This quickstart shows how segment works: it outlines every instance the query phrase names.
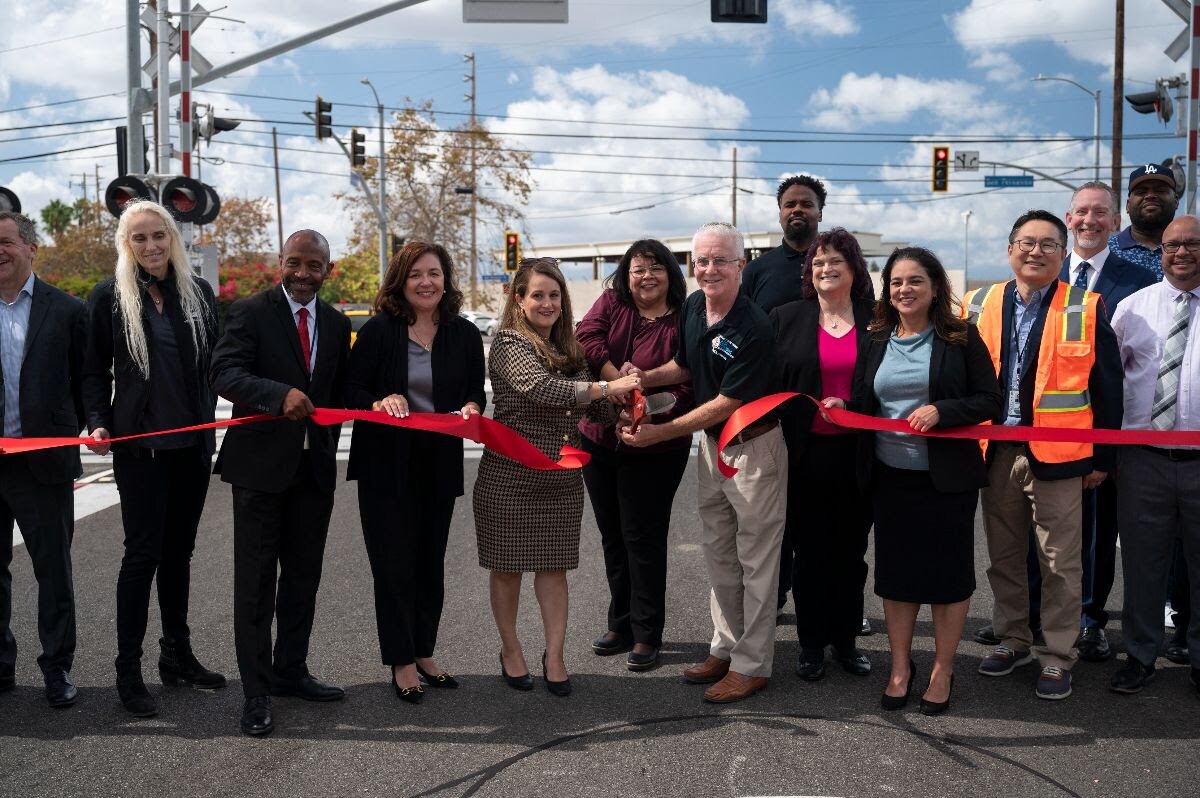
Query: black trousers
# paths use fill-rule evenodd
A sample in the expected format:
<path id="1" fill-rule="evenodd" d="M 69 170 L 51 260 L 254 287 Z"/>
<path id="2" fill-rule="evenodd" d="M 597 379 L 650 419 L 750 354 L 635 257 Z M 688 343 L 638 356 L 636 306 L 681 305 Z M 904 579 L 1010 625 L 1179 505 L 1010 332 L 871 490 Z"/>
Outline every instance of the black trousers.
<path id="1" fill-rule="evenodd" d="M 1189 576 L 1181 539 L 1177 539 L 1174 543 L 1171 562 L 1170 576 L 1168 582 L 1168 594 L 1174 614 L 1173 621 L 1175 625 L 1174 641 L 1187 646 L 1187 633 L 1192 613 Z"/>
<path id="2" fill-rule="evenodd" d="M 307 675 L 307 656 L 334 493 L 321 490 L 313 477 L 308 451 L 303 454 L 292 483 L 281 493 L 268 493 L 233 485 L 234 535 L 234 623 L 236 655 L 244 692 L 247 698 L 268 695 L 273 676 L 296 680 Z M 272 654 L 272 618 L 277 625 L 275 646 Z"/>
<path id="3" fill-rule="evenodd" d="M 863 618 L 864 590 L 868 569 L 864 558 L 871 524 L 871 504 L 858 491 L 855 478 L 857 435 L 809 435 L 807 446 L 789 468 L 787 527 L 791 527 L 795 550 L 792 584 L 798 639 L 802 649 L 819 650 L 830 644 L 844 651 L 852 649 Z"/>
<path id="4" fill-rule="evenodd" d="M 663 451 L 646 452 L 623 447 L 611 451 L 582 436 L 581 447 L 592 456 L 583 469 L 583 476 L 600 532 L 610 593 L 607 629 L 647 645 L 661 648 L 666 610 L 667 543 L 673 500 L 690 456 L 690 449 L 685 447 Z"/>
<path id="5" fill-rule="evenodd" d="M 117 583 L 117 670 L 140 663 L 147 623 L 151 586 L 156 582 L 164 639 L 186 641 L 191 636 L 187 621 L 190 589 L 190 563 L 208 488 L 211 461 L 200 445 L 182 448 L 159 450 L 122 448 L 113 451 L 113 469 L 120 495 L 124 537 L 124 551 Z"/>
<path id="6" fill-rule="evenodd" d="M 360 480 L 358 487 L 360 514 L 365 544 L 373 576 L 376 620 L 382 661 L 385 665 L 405 666 L 420 658 L 433 657 L 444 601 L 444 561 L 455 498 L 437 498 L 430 472 L 415 466 L 408 471 L 412 478 L 402 493 L 385 493 L 370 489 Z"/>
<path id="7" fill-rule="evenodd" d="M 38 631 L 42 652 L 37 661 L 45 676 L 71 670 L 76 643 L 75 603 L 73 589 L 71 555 L 73 528 L 73 481 L 46 485 L 38 481 L 29 470 L 26 454 L 0 455 L 0 664 L 15 665 L 17 645 L 11 630 L 13 533 L 14 521 L 20 527 L 38 585 Z"/>

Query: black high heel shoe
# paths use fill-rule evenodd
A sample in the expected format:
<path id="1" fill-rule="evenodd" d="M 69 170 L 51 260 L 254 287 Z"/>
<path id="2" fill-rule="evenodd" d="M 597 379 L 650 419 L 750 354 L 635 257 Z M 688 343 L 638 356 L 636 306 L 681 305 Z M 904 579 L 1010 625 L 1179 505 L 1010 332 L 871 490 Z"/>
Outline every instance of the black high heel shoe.
<path id="1" fill-rule="evenodd" d="M 543 677 L 547 690 L 554 695 L 560 697 L 565 697 L 570 695 L 572 691 L 572 686 L 569 678 L 561 681 L 552 681 L 546 675 L 546 663 L 547 653 L 544 651 L 542 659 L 543 671 Z"/>
<path id="2" fill-rule="evenodd" d="M 453 676 L 444 671 L 435 675 L 427 672 L 417 663 L 414 660 L 414 664 L 422 682 L 432 688 L 445 689 L 454 689 L 458 688 L 459 684 Z"/>
<path id="3" fill-rule="evenodd" d="M 532 676 L 529 672 L 521 676 L 510 676 L 505 669 L 502 652 L 501 651 L 500 658 L 502 676 L 506 684 L 511 688 L 522 691 L 531 691 L 534 685 Z"/>
<path id="4" fill-rule="evenodd" d="M 953 689 L 954 675 L 951 673 L 949 690 L 945 700 L 938 702 L 927 701 L 923 696 L 920 701 L 920 712 L 925 715 L 930 716 L 941 714 L 948 708 Z"/>
<path id="5" fill-rule="evenodd" d="M 392 683 L 396 693 L 397 697 L 401 700 L 414 705 L 419 704 L 423 701 L 424 695 L 424 691 L 420 683 L 416 687 L 408 688 L 402 688 L 396 681 L 396 671 L 393 665 L 392 672 Z"/>
<path id="6" fill-rule="evenodd" d="M 883 710 L 892 711 L 901 709 L 905 707 L 908 701 L 916 671 L 914 662 L 910 659 L 910 673 L 904 694 L 900 696 L 893 696 L 886 693 L 886 688 L 881 697 L 880 704 Z"/>

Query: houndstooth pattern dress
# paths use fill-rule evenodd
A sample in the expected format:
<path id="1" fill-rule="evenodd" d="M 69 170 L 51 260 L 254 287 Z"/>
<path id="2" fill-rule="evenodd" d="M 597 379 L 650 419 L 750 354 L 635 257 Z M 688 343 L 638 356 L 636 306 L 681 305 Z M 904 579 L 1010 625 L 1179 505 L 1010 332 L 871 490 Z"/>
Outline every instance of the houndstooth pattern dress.
<path id="1" fill-rule="evenodd" d="M 484 451 L 472 494 L 480 566 L 490 570 L 512 572 L 569 570 L 578 567 L 580 530 L 583 505 L 583 484 L 580 470 L 542 471 L 531 469 L 490 450 Z M 580 397 L 579 384 L 591 380 L 586 368 L 573 375 L 560 375 L 547 369 L 531 342 L 513 330 L 501 330 L 493 341 L 489 356 L 489 371 L 493 392 L 494 419 L 517 431 L 551 459 L 557 460 L 562 444 L 578 446 L 578 421 L 588 408 L 586 392 Z"/>

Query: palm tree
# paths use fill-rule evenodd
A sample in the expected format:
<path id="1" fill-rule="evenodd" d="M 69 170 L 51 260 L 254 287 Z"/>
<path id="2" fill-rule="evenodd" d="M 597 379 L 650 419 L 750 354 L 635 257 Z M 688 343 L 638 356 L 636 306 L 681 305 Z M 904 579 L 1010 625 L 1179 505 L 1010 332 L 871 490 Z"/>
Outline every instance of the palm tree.
<path id="1" fill-rule="evenodd" d="M 40 217 L 51 236 L 57 238 L 63 234 L 72 223 L 77 215 L 74 208 L 55 198 L 41 210 Z"/>

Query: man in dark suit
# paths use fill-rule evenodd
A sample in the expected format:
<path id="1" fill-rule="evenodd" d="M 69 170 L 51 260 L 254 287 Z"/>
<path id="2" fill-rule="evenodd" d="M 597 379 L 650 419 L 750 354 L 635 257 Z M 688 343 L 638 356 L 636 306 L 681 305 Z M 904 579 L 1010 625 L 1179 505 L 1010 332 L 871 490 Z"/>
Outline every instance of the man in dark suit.
<path id="1" fill-rule="evenodd" d="M 280 258 L 281 285 L 234 303 L 227 316 L 225 330 L 212 357 L 211 382 L 216 392 L 234 403 L 234 418 L 264 413 L 286 417 L 287 421 L 231 427 L 225 438 L 214 471 L 233 486 L 235 551 L 234 596 L 235 646 L 246 700 L 241 721 L 243 733 L 265 736 L 273 730 L 270 695 L 291 695 L 314 701 L 340 700 L 345 692 L 310 675 L 306 662 L 336 479 L 335 455 L 340 427 L 320 427 L 308 418 L 316 407 L 341 406 L 351 326 L 346 317 L 316 297 L 330 270 L 329 244 L 317 231 L 301 230 L 288 237 Z M 277 622 L 277 638 L 272 652 L 271 630 L 273 616 Z"/>
<path id="2" fill-rule="evenodd" d="M 4 437 L 76 437 L 84 426 L 80 381 L 86 326 L 85 303 L 39 280 L 31 270 L 38 247 L 35 224 L 24 215 L 0 211 L 0 412 Z M 70 551 L 73 533 L 73 481 L 82 473 L 78 448 L 70 447 L 0 456 L 0 693 L 14 687 L 17 646 L 10 627 L 12 582 L 9 566 L 12 560 L 14 521 L 20 526 L 38 583 L 38 630 L 43 652 L 38 658 L 50 707 L 72 706 L 79 693 L 69 677 L 76 643 L 75 612 Z"/>

